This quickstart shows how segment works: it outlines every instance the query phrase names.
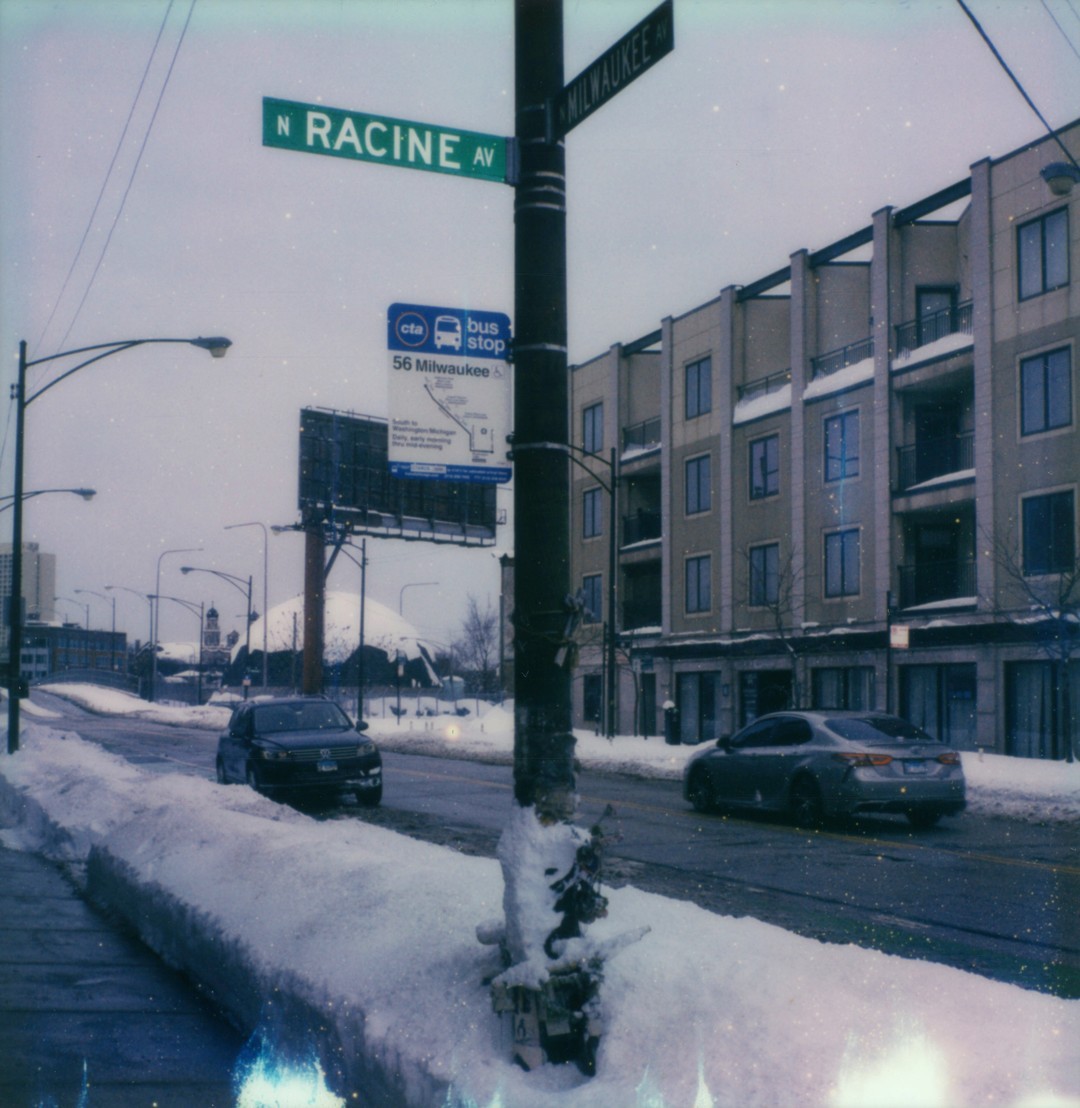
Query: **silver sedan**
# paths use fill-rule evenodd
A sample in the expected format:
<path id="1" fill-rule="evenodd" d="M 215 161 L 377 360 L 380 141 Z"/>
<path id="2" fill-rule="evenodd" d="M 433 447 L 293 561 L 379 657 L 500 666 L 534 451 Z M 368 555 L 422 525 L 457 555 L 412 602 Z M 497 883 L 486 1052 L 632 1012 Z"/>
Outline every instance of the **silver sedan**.
<path id="1" fill-rule="evenodd" d="M 904 814 L 915 827 L 930 828 L 943 816 L 958 814 L 965 806 L 965 781 L 959 753 L 901 718 L 880 712 L 785 711 L 764 716 L 692 757 L 684 771 L 684 796 L 700 812 L 720 807 L 787 812 L 800 824 L 813 825 L 828 817 L 849 816 L 861 812 L 886 812 Z"/>

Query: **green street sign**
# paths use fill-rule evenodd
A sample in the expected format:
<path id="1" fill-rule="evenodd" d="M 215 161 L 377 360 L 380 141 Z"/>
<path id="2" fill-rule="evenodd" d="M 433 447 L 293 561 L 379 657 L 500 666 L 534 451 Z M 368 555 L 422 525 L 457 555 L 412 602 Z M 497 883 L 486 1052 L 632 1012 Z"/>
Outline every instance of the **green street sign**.
<path id="1" fill-rule="evenodd" d="M 548 101 L 548 121 L 549 141 L 557 141 L 674 49 L 674 13 L 673 0 L 664 0 L 659 6 Z"/>
<path id="2" fill-rule="evenodd" d="M 507 179 L 507 139 L 470 131 L 458 130 L 359 112 L 263 97 L 263 145 L 356 160 L 477 178 L 504 183 Z"/>

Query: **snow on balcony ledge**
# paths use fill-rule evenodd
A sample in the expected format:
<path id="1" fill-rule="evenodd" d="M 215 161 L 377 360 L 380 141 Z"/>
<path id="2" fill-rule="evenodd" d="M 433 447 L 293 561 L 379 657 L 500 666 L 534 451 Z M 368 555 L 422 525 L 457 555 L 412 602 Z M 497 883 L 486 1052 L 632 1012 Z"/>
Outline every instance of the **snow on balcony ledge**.
<path id="1" fill-rule="evenodd" d="M 733 425 L 742 424 L 773 413 L 789 408 L 791 404 L 791 384 L 788 383 L 776 391 L 746 400 L 740 400 L 735 406 L 732 418 Z"/>
<path id="2" fill-rule="evenodd" d="M 890 366 L 893 371 L 906 370 L 925 362 L 929 362 L 953 353 L 957 353 L 969 348 L 973 348 L 974 342 L 972 334 L 956 332 L 909 351 L 893 359 Z"/>
<path id="3" fill-rule="evenodd" d="M 803 392 L 804 401 L 830 394 L 872 380 L 874 372 L 874 357 L 869 357 L 830 374 L 824 375 L 809 382 Z"/>

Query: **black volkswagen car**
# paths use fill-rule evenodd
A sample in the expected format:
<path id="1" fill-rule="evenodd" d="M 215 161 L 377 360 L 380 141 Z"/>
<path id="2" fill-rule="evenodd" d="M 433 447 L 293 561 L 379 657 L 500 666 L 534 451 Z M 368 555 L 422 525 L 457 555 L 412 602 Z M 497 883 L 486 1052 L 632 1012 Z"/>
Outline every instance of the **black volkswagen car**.
<path id="1" fill-rule="evenodd" d="M 363 720 L 355 725 L 335 702 L 314 696 L 248 701 L 235 707 L 227 731 L 219 737 L 216 770 L 218 783 L 244 783 L 267 796 L 298 796 L 306 794 L 352 794 L 360 805 L 378 806 L 382 795 L 382 759 L 374 743 L 360 734 L 368 728 Z"/>

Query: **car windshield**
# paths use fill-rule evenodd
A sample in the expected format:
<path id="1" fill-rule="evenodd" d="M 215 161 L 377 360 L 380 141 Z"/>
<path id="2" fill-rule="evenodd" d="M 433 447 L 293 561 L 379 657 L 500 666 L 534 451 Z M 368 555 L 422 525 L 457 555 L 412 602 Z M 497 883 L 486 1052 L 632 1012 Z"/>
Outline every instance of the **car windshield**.
<path id="1" fill-rule="evenodd" d="M 330 730 L 341 730 L 349 727 L 349 721 L 335 704 L 314 702 L 297 704 L 260 706 L 254 709 L 254 725 L 257 733 L 275 733 L 295 731 Z"/>
<path id="2" fill-rule="evenodd" d="M 826 721 L 827 727 L 836 734 L 847 740 L 868 745 L 888 745 L 900 743 L 917 743 L 938 742 L 930 734 L 903 719 L 889 716 L 870 716 L 866 717 L 833 718 Z"/>

